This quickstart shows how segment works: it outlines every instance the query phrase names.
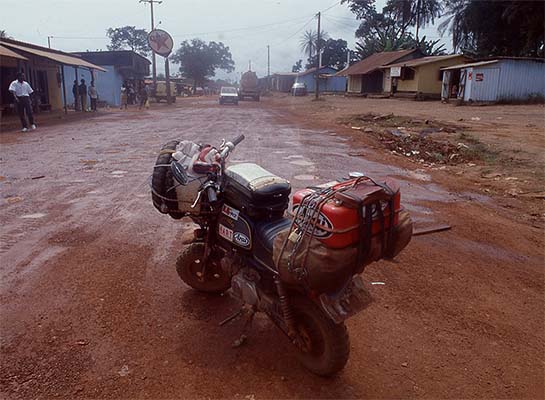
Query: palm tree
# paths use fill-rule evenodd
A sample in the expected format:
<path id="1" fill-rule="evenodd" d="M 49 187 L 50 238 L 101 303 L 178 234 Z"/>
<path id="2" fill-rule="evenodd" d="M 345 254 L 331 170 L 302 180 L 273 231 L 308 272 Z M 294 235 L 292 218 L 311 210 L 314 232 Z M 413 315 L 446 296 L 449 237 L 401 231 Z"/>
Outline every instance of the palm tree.
<path id="1" fill-rule="evenodd" d="M 434 24 L 435 18 L 440 17 L 443 10 L 443 6 L 440 0 L 389 0 L 386 7 L 386 11 L 390 11 L 401 24 L 403 34 L 409 26 L 416 26 L 416 30 L 415 34 L 417 43 L 419 40 L 419 29 L 430 23 Z"/>
<path id="2" fill-rule="evenodd" d="M 435 18 L 437 18 L 441 16 L 443 10 L 443 6 L 440 0 L 416 0 L 415 15 L 416 31 L 415 36 L 417 42 L 419 39 L 419 28 L 424 27 L 429 23 L 433 24 L 435 22 Z"/>
<path id="3" fill-rule="evenodd" d="M 307 55 L 307 53 L 309 58 L 312 58 L 314 47 L 317 37 L 316 33 L 315 32 L 311 30 L 307 30 L 303 35 L 301 38 L 300 43 L 300 47 L 304 54 Z"/>
<path id="4" fill-rule="evenodd" d="M 440 34 L 443 35 L 447 29 L 452 36 L 453 46 L 455 52 L 462 48 L 470 47 L 470 39 L 467 31 L 466 20 L 471 13 L 470 8 L 471 4 L 471 0 L 446 0 L 445 5 L 446 12 L 445 15 L 447 17 L 438 27 Z"/>
<path id="5" fill-rule="evenodd" d="M 308 59 L 312 59 L 315 50 L 317 46 L 317 32 L 311 30 L 307 30 L 302 36 L 300 40 L 300 48 L 306 56 L 308 53 Z M 328 32 L 322 31 L 320 33 L 320 41 L 327 40 L 328 36 Z"/>

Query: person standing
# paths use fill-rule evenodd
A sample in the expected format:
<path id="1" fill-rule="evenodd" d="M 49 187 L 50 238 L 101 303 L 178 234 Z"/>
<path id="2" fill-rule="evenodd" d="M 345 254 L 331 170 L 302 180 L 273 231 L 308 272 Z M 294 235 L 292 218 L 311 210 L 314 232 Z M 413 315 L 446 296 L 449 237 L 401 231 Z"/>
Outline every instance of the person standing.
<path id="1" fill-rule="evenodd" d="M 17 74 L 17 79 L 12 82 L 9 87 L 9 91 L 13 94 L 17 108 L 18 113 L 22 124 L 22 132 L 27 132 L 28 130 L 27 117 L 30 124 L 30 129 L 34 130 L 36 127 L 33 117 L 30 95 L 34 92 L 30 85 L 25 80 L 25 74 L 21 72 Z"/>
<path id="2" fill-rule="evenodd" d="M 149 97 L 149 89 L 147 85 L 143 84 L 142 85 L 140 88 L 140 91 L 138 95 L 139 99 L 139 110 L 140 110 L 144 107 L 145 107 Z"/>
<path id="3" fill-rule="evenodd" d="M 79 92 L 81 104 L 81 108 L 83 112 L 87 112 L 87 100 L 86 102 L 87 96 L 87 87 L 85 83 L 85 80 L 82 78 L 80 82 L 82 83 L 79 86 Z"/>
<path id="4" fill-rule="evenodd" d="M 72 91 L 74 99 L 74 110 L 77 111 L 79 110 L 79 102 L 78 87 L 78 83 L 76 78 L 73 83 Z"/>
<path id="5" fill-rule="evenodd" d="M 123 106 L 126 110 L 127 109 L 128 95 L 127 85 L 124 82 L 121 87 L 121 90 L 120 109 L 123 109 Z"/>
<path id="6" fill-rule="evenodd" d="M 94 81 L 92 80 L 90 85 L 88 89 L 88 93 L 90 98 L 90 101 L 91 111 L 96 112 L 97 110 L 97 105 L 98 93 L 96 88 L 94 85 Z"/>

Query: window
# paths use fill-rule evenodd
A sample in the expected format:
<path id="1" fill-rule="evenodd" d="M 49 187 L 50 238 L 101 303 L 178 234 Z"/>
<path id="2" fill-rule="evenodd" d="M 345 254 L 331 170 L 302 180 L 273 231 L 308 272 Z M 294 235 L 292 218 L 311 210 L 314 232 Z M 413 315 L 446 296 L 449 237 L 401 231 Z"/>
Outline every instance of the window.
<path id="1" fill-rule="evenodd" d="M 413 80 L 415 76 L 415 70 L 411 68 L 407 67 L 403 67 L 401 71 L 401 79 L 404 80 Z"/>

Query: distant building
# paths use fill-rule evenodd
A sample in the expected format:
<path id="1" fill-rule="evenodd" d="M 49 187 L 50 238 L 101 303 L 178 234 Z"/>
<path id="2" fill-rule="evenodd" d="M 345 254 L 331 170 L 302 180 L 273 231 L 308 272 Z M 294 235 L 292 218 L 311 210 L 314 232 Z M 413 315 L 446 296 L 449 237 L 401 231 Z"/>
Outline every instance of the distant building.
<path id="1" fill-rule="evenodd" d="M 347 93 L 354 95 L 381 94 L 385 92 L 389 93 L 391 85 L 389 70 L 381 67 L 389 64 L 413 59 L 423 57 L 423 53 L 418 49 L 411 49 L 376 53 L 352 65 L 337 73 L 337 75 L 347 77 L 348 82 Z"/>
<path id="2" fill-rule="evenodd" d="M 545 96 L 545 58 L 519 58 L 499 57 L 497 58 L 470 63 L 450 66 L 442 69 L 442 99 L 447 100 L 451 98 L 469 102 L 527 101 L 536 98 L 543 100 Z"/>
<path id="3" fill-rule="evenodd" d="M 468 58 L 462 55 L 445 55 L 441 56 L 430 56 L 388 64 L 381 68 L 390 76 L 389 85 L 384 87 L 385 92 L 389 92 L 395 96 L 421 97 L 424 98 L 440 98 L 441 92 L 443 73 L 442 68 L 470 61 Z"/>
<path id="4" fill-rule="evenodd" d="M 283 92 L 290 92 L 293 85 L 297 77 L 298 73 L 277 73 L 273 74 L 270 78 L 270 86 L 272 91 Z"/>
<path id="5" fill-rule="evenodd" d="M 99 97 L 99 101 L 104 102 L 111 106 L 119 106 L 121 102 L 121 87 L 124 82 L 131 83 L 136 89 L 141 81 L 150 74 L 150 67 L 151 62 L 146 58 L 133 51 L 127 50 L 113 51 L 81 52 L 73 54 L 87 61 L 102 67 L 106 72 L 94 77 L 95 83 Z M 71 89 L 67 93 L 69 103 L 73 103 L 74 100 L 71 88 L 75 77 L 74 71 L 69 71 L 66 75 L 66 80 Z M 89 85 L 93 77 L 88 71 L 81 71 L 78 75 L 78 83 L 81 78 L 85 79 L 87 85 Z"/>
<path id="6" fill-rule="evenodd" d="M 72 54 L 12 39 L 2 38 L 0 42 L 0 109 L 7 112 L 14 112 L 13 98 L 8 89 L 11 82 L 16 79 L 17 72 L 24 72 L 27 80 L 36 92 L 33 98 L 35 111 L 46 110 L 59 110 L 68 105 L 63 99 L 63 91 L 71 92 L 71 82 L 66 80 L 66 76 L 69 71 L 103 71 L 101 67 Z"/>
<path id="7" fill-rule="evenodd" d="M 332 93 L 344 93 L 346 90 L 346 77 L 337 75 L 338 70 L 329 66 L 320 67 L 319 74 L 319 89 L 321 92 Z M 311 92 L 315 91 L 316 85 L 316 67 L 307 70 L 301 73 L 297 74 L 296 82 L 301 83 L 306 83 L 307 91 Z"/>

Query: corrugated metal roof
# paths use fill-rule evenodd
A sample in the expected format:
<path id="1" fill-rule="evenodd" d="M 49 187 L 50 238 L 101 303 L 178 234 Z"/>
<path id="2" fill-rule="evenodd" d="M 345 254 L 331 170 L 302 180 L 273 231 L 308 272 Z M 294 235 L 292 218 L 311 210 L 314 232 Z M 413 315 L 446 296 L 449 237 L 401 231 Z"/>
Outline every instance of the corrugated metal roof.
<path id="1" fill-rule="evenodd" d="M 456 55 L 433 56 L 424 57 L 403 62 L 392 64 L 386 65 L 383 67 L 415 67 L 431 63 L 439 62 L 447 60 L 458 57 L 464 57 L 460 54 L 454 54 Z"/>
<path id="2" fill-rule="evenodd" d="M 299 73 L 295 72 L 287 72 L 283 73 L 279 72 L 280 73 L 274 73 L 270 76 L 281 76 L 294 77 L 299 75 Z"/>
<path id="3" fill-rule="evenodd" d="M 472 63 L 460 64 L 452 66 L 441 68 L 441 70 L 454 70 L 463 68 L 474 67 L 482 66 L 492 64 L 494 64 L 498 62 L 498 60 L 490 60 L 488 61 L 484 61 Z"/>
<path id="4" fill-rule="evenodd" d="M 297 74 L 297 76 L 304 76 L 315 72 L 317 68 L 316 67 L 312 67 L 303 72 Z M 334 71 L 338 71 L 333 67 L 327 66 L 323 66 L 320 68 L 320 72 L 321 71 L 325 69 L 330 69 Z"/>
<path id="5" fill-rule="evenodd" d="M 0 43 L 4 46 L 6 46 L 12 49 L 21 50 L 25 52 L 49 59 L 58 63 L 66 65 L 82 67 L 99 70 L 105 72 L 106 70 L 96 65 L 86 61 L 78 57 L 72 56 L 59 51 L 52 51 L 48 49 L 33 45 L 25 45 L 24 43 L 18 44 L 2 40 Z"/>
<path id="6" fill-rule="evenodd" d="M 390 52 L 384 52 L 376 53 L 341 71 L 337 74 L 342 76 L 353 75 L 360 75 L 367 74 L 379 69 L 383 66 L 392 63 L 405 56 L 406 56 L 418 50 L 416 49 L 411 49 L 407 50 L 402 50 Z"/>
<path id="7" fill-rule="evenodd" d="M 7 57 L 19 59 L 24 60 L 28 60 L 27 58 L 1 45 L 0 46 L 0 56 L 3 57 Z"/>

